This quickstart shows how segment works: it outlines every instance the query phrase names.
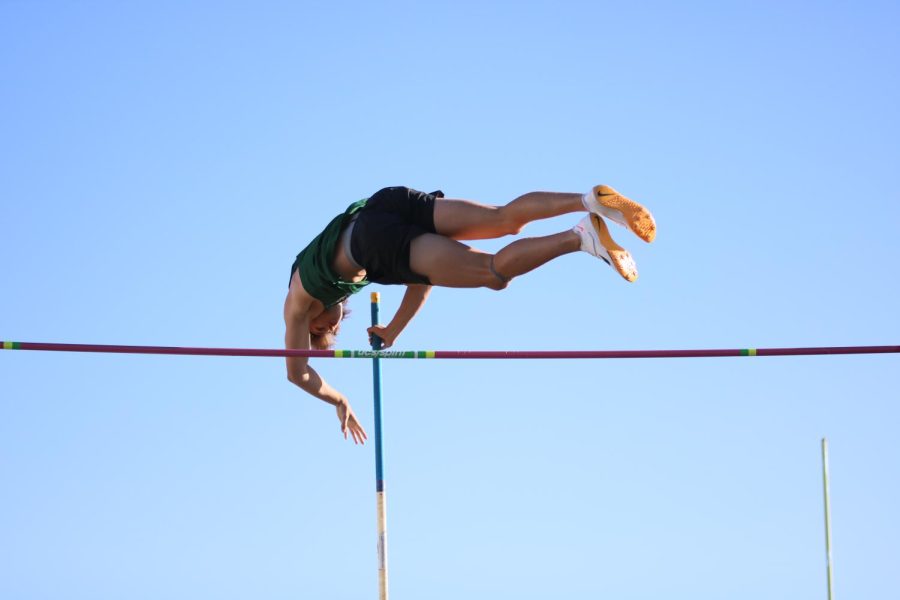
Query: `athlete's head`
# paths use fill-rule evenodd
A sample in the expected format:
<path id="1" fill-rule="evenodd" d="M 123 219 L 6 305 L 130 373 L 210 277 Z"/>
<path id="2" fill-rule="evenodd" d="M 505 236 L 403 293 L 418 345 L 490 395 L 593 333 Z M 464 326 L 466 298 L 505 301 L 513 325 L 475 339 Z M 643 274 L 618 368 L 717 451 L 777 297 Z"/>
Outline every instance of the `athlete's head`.
<path id="1" fill-rule="evenodd" d="M 335 344 L 342 320 L 348 317 L 350 313 L 346 306 L 348 301 L 346 298 L 345 300 L 326 309 L 310 321 L 309 332 L 310 330 L 310 342 L 313 349 L 324 350 L 332 348 Z"/>

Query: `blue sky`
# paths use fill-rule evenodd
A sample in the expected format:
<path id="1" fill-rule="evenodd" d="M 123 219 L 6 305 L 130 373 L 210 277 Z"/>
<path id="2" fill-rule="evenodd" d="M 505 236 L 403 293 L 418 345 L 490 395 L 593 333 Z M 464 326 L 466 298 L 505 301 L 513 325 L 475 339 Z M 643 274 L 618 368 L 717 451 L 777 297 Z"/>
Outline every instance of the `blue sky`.
<path id="1" fill-rule="evenodd" d="M 385 185 L 405 185 L 498 204 L 535 189 L 581 192 L 606 182 L 652 207 L 660 229 L 650 247 L 618 228 L 612 233 L 637 259 L 642 278 L 630 286 L 588 255 L 565 256 L 505 290 L 438 290 L 395 347 L 399 349 L 627 349 L 898 344 L 898 159 L 900 155 L 898 5 L 894 2 L 546 2 L 450 3 L 0 2 L 0 276 L 0 340 L 256 347 L 282 344 L 281 306 L 293 257 L 336 213 Z M 900 495 L 896 356 L 553 362 L 390 361 L 384 365 L 385 443 L 392 595 L 396 598 L 823 598 L 826 590 L 819 439 L 830 438 L 836 596 L 888 599 L 900 592 Z M 13 353 L 0 354 L 0 598 L 366 598 L 376 594 L 373 446 L 355 447 L 341 438 L 331 409 L 290 386 L 280 360 Z M 371 366 L 365 361 L 319 361 L 317 368 L 350 399 L 371 434 Z M 365 348 L 369 295 L 359 295 L 338 347 Z M 562 231 L 576 220 L 565 217 L 528 226 L 527 236 Z M 381 287 L 383 316 L 397 307 L 403 288 Z"/>

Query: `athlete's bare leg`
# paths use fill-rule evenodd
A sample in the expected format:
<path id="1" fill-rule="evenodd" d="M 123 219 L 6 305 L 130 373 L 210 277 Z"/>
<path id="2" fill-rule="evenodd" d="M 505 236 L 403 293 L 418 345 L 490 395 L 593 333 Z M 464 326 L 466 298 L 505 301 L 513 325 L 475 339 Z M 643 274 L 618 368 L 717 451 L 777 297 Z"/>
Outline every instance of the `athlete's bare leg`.
<path id="1" fill-rule="evenodd" d="M 526 224 L 535 220 L 549 218 L 569 213 L 586 211 L 581 194 L 553 192 L 529 192 L 502 206 L 487 205 L 468 200 L 440 199 L 436 200 L 434 217 L 437 233 L 458 240 L 490 239 L 519 233 Z"/>

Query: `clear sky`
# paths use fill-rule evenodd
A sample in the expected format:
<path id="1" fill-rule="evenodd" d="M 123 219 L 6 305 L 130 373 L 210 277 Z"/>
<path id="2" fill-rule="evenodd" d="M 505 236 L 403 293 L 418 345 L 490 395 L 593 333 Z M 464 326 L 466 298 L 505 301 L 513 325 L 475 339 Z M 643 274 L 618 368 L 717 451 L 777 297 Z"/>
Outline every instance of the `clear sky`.
<path id="1" fill-rule="evenodd" d="M 386 185 L 404 185 L 497 204 L 534 189 L 582 192 L 606 182 L 652 207 L 660 228 L 650 247 L 618 227 L 612 233 L 637 259 L 641 278 L 631 285 L 585 253 L 563 257 L 502 291 L 439 289 L 395 346 L 399 349 L 630 349 L 898 344 L 900 7 L 896 2 L 141 2 L 0 0 L 0 340 L 277 348 L 283 342 L 282 304 L 293 257 L 337 212 Z M 390 569 L 393 598 L 564 598 L 817 599 L 826 597 L 820 438 L 830 439 L 836 598 L 896 598 L 900 593 L 900 458 L 896 355 L 843 357 L 557 362 L 387 361 L 384 378 Z M 281 359 L 157 357 L 2 352 L 0 367 L 0 597 L 14 599 L 355 599 L 376 597 L 374 450 L 343 441 L 332 409 L 290 386 Z M 316 367 L 350 399 L 371 434 L 371 365 L 366 361 L 320 361 Z M 365 349 L 369 294 L 360 294 L 337 347 Z M 565 230 L 576 217 L 530 225 L 525 236 Z M 382 315 L 391 316 L 403 288 L 382 287 Z"/>

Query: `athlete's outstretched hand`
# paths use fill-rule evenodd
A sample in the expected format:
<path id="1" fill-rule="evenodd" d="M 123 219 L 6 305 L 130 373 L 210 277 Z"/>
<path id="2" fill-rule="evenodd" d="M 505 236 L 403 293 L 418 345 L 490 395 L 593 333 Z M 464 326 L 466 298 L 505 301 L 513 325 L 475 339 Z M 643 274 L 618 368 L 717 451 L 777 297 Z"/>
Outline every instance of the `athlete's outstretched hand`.
<path id="1" fill-rule="evenodd" d="M 398 334 L 392 332 L 386 326 L 377 325 L 368 328 L 370 344 L 372 341 L 372 336 L 375 335 L 383 341 L 382 349 L 386 349 L 392 346 Z"/>
<path id="2" fill-rule="evenodd" d="M 345 400 L 336 406 L 337 415 L 341 425 L 341 430 L 345 439 L 348 439 L 348 435 L 352 435 L 353 440 L 355 444 L 364 444 L 367 438 L 367 434 L 359 422 L 349 403 Z"/>

